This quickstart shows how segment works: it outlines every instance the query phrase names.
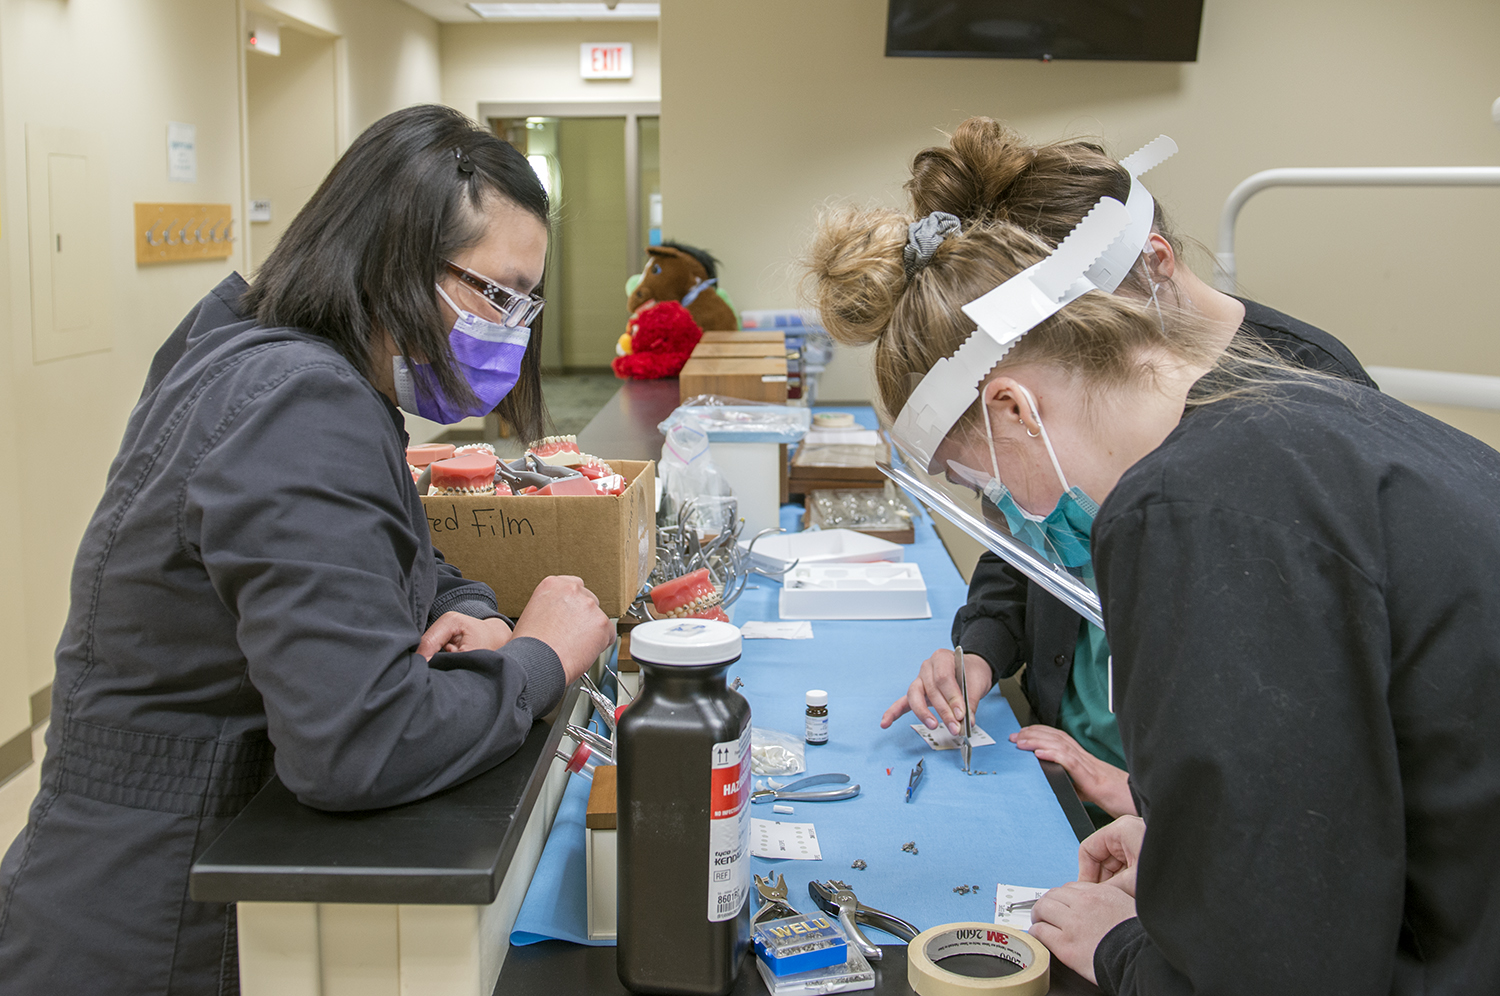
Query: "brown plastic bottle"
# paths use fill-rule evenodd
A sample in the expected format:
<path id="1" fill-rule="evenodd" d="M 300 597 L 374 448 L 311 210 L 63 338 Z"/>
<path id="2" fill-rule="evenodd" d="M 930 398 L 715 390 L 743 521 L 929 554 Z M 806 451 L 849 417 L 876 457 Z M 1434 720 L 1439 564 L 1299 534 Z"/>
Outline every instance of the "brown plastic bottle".
<path id="1" fill-rule="evenodd" d="M 622 983 L 633 992 L 722 996 L 733 988 L 749 943 L 750 708 L 744 698 L 726 686 L 725 672 L 741 653 L 738 628 L 712 620 L 682 619 L 647 622 L 631 630 L 631 655 L 642 667 L 642 691 L 620 718 L 616 733 L 618 776 L 618 891 L 617 972 Z"/>

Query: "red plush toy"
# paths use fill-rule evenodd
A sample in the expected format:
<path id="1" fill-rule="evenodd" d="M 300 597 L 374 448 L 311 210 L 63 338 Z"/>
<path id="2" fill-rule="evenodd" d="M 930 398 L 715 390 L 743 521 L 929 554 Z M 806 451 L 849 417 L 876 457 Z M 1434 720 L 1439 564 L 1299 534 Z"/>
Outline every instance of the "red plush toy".
<path id="1" fill-rule="evenodd" d="M 702 336 L 702 331 L 687 310 L 678 301 L 659 301 L 642 309 L 629 320 L 626 333 L 622 335 L 617 346 L 618 357 L 612 361 L 612 367 L 617 376 L 623 379 L 655 379 L 673 377 L 679 373 Z"/>

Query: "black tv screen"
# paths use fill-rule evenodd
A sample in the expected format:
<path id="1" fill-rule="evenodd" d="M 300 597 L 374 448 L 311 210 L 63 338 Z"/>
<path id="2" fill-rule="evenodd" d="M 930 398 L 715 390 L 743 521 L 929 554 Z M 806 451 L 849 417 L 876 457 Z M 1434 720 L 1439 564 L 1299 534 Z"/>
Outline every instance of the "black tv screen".
<path id="1" fill-rule="evenodd" d="M 1052 60 L 1059 59 L 1196 62 L 1203 0 L 889 0 L 886 55 L 916 57 L 972 57 Z"/>

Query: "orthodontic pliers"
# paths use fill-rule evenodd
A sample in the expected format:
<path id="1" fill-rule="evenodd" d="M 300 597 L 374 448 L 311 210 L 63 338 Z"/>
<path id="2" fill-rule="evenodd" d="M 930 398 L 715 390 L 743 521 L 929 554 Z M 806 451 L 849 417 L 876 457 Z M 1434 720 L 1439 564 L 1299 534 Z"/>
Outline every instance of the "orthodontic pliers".
<path id="1" fill-rule="evenodd" d="M 776 884 L 772 886 L 772 881 L 769 877 L 763 878 L 758 874 L 754 874 L 754 881 L 757 895 L 761 905 L 751 920 L 752 930 L 761 923 L 772 920 L 801 916 L 801 913 L 786 902 L 787 888 L 783 874 L 778 874 Z"/>
<path id="2" fill-rule="evenodd" d="M 808 883 L 810 896 L 824 912 L 837 916 L 846 933 L 859 950 L 870 962 L 882 959 L 882 950 L 867 938 L 859 928 L 861 924 L 879 929 L 908 942 L 915 938 L 919 932 L 912 924 L 885 912 L 861 904 L 850 887 L 842 881 L 834 880 L 823 882 L 813 880 Z"/>
<path id="3" fill-rule="evenodd" d="M 752 803 L 762 803 L 776 801 L 826 802 L 852 798 L 860 794 L 859 784 L 849 785 L 838 789 L 818 791 L 805 791 L 811 786 L 823 784 L 841 784 L 850 782 L 850 776 L 842 773 L 830 773 L 805 777 L 779 786 L 757 789 L 750 794 Z"/>

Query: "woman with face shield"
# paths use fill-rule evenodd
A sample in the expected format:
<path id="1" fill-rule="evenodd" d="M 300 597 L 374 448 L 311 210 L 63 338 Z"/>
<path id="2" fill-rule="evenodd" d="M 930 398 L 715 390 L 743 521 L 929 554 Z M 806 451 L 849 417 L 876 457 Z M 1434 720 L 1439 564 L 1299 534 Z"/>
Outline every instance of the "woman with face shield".
<path id="1" fill-rule="evenodd" d="M 0 989 L 7 993 L 209 994 L 238 992 L 235 907 L 189 899 L 190 866 L 274 774 L 306 804 L 328 810 L 376 809 L 424 797 L 505 761 L 613 637 L 613 628 L 579 578 L 546 578 L 516 621 L 501 617 L 489 587 L 466 580 L 437 553 L 408 465 L 402 409 L 445 423 L 496 409 L 523 433 L 538 435 L 542 422 L 536 317 L 548 235 L 546 195 L 522 155 L 451 109 L 426 105 L 381 119 L 354 142 L 285 233 L 251 285 L 231 274 L 199 303 L 157 353 L 74 566 L 71 609 L 57 653 L 48 749 L 29 823 L 0 864 Z"/>
<path id="2" fill-rule="evenodd" d="M 1332 335 L 1258 303 L 1218 292 L 1180 262 L 1181 243 L 1144 181 L 1177 150 L 1169 138 L 1160 137 L 1118 163 L 1095 142 L 1078 138 L 1036 145 L 992 119 L 980 117 L 960 123 L 947 144 L 922 150 L 914 157 L 908 190 L 916 218 L 950 215 L 964 225 L 994 220 L 1018 224 L 1050 247 L 1057 245 L 1101 197 L 1115 197 L 1130 209 L 1131 223 L 1091 275 L 1101 288 L 1142 302 L 1162 321 L 1165 307 L 1189 313 L 1208 344 L 1221 349 L 1237 339 L 1267 348 L 1291 364 L 1375 386 L 1352 353 Z M 1096 822 L 1135 811 L 1114 720 L 1107 707 L 1108 646 L 1101 631 L 1064 603 L 992 553 L 986 552 L 973 569 L 968 602 L 955 615 L 952 640 L 964 648 L 971 707 L 999 680 L 1022 669 L 1021 686 L 1036 721 L 1011 737 L 1019 746 L 1065 766 Z M 896 701 L 882 719 L 887 727 L 908 708 L 930 727 L 942 721 L 955 731 L 962 707 L 952 651 L 939 649 L 925 662 L 907 694 Z M 1073 567 L 1088 560 L 1089 528 L 1075 510 L 1064 559 Z M 1012 528 L 1037 535 L 1014 507 L 1006 516 Z"/>
<path id="3" fill-rule="evenodd" d="M 1052 891 L 1035 905 L 1033 933 L 1070 966 L 1108 992 L 1464 992 L 1500 971 L 1500 899 L 1490 854 L 1500 818 L 1500 750 L 1492 733 L 1500 688 L 1500 453 L 1363 385 L 1291 368 L 1268 351 L 1237 343 L 1215 349 L 1194 314 L 1093 291 L 1082 274 L 1122 224 L 1123 206 L 1105 201 L 1095 210 L 1119 223 L 1049 250 L 1031 235 L 1001 223 L 960 227 L 924 250 L 922 234 L 887 214 L 850 215 L 827 226 L 822 237 L 867 250 L 867 262 L 825 277 L 824 307 L 873 329 L 879 404 L 909 465 L 954 479 L 1044 521 L 1079 493 L 1098 506 L 1091 528 L 1093 572 L 1113 660 L 1113 704 L 1144 823 L 1127 818 L 1099 832 L 1081 848 L 1081 881 Z M 928 259 L 896 295 L 885 292 L 883 248 L 899 262 L 907 236 Z"/>

